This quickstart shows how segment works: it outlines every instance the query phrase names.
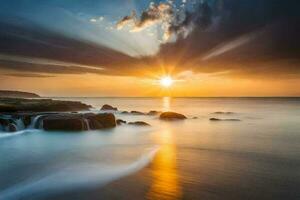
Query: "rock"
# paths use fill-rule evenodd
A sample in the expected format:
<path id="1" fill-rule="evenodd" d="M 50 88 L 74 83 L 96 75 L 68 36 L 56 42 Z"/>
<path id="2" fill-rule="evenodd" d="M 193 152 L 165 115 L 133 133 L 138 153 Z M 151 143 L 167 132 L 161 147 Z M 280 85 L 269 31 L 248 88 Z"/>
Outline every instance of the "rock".
<path id="1" fill-rule="evenodd" d="M 117 119 L 116 121 L 117 125 L 120 125 L 128 123 L 126 121 L 121 119 Z"/>
<path id="2" fill-rule="evenodd" d="M 43 120 L 43 126 L 44 130 L 51 131 L 77 131 L 92 130 L 96 130 L 115 127 L 116 126 L 116 122 L 115 117 L 112 113 L 104 113 L 98 114 L 88 113 L 83 115 L 79 114 L 58 114 L 50 115 L 43 117 L 42 122 Z"/>
<path id="3" fill-rule="evenodd" d="M 18 130 L 16 125 L 12 123 L 10 123 L 7 128 L 8 131 L 11 132 L 16 132 Z"/>
<path id="4" fill-rule="evenodd" d="M 105 104 L 105 106 L 104 104 L 100 110 L 106 111 L 107 110 L 112 110 L 117 111 L 118 109 L 117 108 L 107 104 Z"/>
<path id="5" fill-rule="evenodd" d="M 1 119 L 0 117 L 0 126 L 1 124 L 4 128 L 5 127 L 9 125 L 11 120 L 7 119 Z"/>
<path id="6" fill-rule="evenodd" d="M 77 111 L 88 110 L 92 107 L 91 106 L 80 102 L 72 101 L 64 101 L 48 99 L 28 99 L 6 98 L 0 98 L 0 112 L 10 113 L 17 112 L 56 112 Z"/>
<path id="7" fill-rule="evenodd" d="M 162 120 L 182 120 L 186 119 L 186 116 L 182 114 L 174 112 L 163 112 L 160 116 L 159 118 Z"/>
<path id="8" fill-rule="evenodd" d="M 121 114 L 129 114 L 129 112 L 127 111 L 122 111 Z"/>
<path id="9" fill-rule="evenodd" d="M 83 118 L 78 115 L 50 115 L 43 118 L 43 129 L 49 131 L 82 131 L 87 130 L 87 127 Z"/>
<path id="10" fill-rule="evenodd" d="M 11 98 L 40 98 L 40 96 L 34 93 L 27 92 L 17 91 L 1 90 L 0 91 L 0 97 Z"/>
<path id="11" fill-rule="evenodd" d="M 89 119 L 90 129 L 95 130 L 105 128 L 112 128 L 116 126 L 116 120 L 114 114 L 110 113 L 102 113 L 98 114 L 92 114 L 89 116 L 87 116 L 88 121 Z"/>
<path id="12" fill-rule="evenodd" d="M 234 112 L 225 112 L 220 111 L 212 113 L 215 114 L 224 114 L 225 115 L 234 114 Z"/>
<path id="13" fill-rule="evenodd" d="M 210 121 L 242 121 L 239 119 L 226 119 L 214 118 L 210 118 Z"/>
<path id="14" fill-rule="evenodd" d="M 131 125 L 142 126 L 149 126 L 151 125 L 147 123 L 142 121 L 137 121 L 135 122 L 130 122 L 127 124 Z"/>
<path id="15" fill-rule="evenodd" d="M 145 113 L 138 111 L 131 111 L 130 114 L 139 115 L 145 115 Z"/>
<path id="16" fill-rule="evenodd" d="M 221 119 L 217 118 L 210 118 L 210 121 L 221 121 Z"/>
<path id="17" fill-rule="evenodd" d="M 198 119 L 198 117 L 194 117 L 191 119 Z"/>
<path id="18" fill-rule="evenodd" d="M 146 114 L 149 115 L 158 115 L 160 112 L 161 114 L 161 112 L 153 110 L 151 111 L 150 111 Z"/>

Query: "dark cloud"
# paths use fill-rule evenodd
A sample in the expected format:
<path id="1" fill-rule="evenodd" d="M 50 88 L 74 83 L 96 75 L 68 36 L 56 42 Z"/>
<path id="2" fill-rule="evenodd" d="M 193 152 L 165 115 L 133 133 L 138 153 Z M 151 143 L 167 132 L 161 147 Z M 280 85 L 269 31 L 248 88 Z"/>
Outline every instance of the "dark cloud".
<path id="1" fill-rule="evenodd" d="M 14 77 L 29 78 L 47 78 L 54 77 L 56 76 L 42 74 L 36 73 L 9 73 L 5 74 L 2 75 L 6 76 Z"/>
<path id="2" fill-rule="evenodd" d="M 300 73 L 300 40 L 299 36 L 300 30 L 300 15 L 296 9 L 300 7 L 300 2 L 291 0 L 284 1 L 274 0 L 248 0 L 241 1 L 226 0 L 222 1 L 206 1 L 198 6 L 198 10 L 203 10 L 194 15 L 190 16 L 192 22 L 186 23 L 185 24 L 193 23 L 194 27 L 192 32 L 185 38 L 180 38 L 174 43 L 165 44 L 161 45 L 160 51 L 157 56 L 160 60 L 171 61 L 171 65 L 176 66 L 177 70 L 181 71 L 187 68 L 199 72 L 213 72 L 226 71 L 230 74 L 257 76 L 262 76 L 273 78 L 274 76 L 287 77 L 299 77 Z M 267 75 L 272 71 L 272 76 Z"/>

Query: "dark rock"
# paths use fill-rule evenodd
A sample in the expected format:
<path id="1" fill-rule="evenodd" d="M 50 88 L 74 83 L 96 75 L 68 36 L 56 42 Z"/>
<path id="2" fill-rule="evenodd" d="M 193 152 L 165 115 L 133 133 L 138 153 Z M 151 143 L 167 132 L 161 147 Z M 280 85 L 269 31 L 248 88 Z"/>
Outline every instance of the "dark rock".
<path id="1" fill-rule="evenodd" d="M 150 111 L 146 114 L 149 115 L 158 115 L 160 112 L 161 114 L 161 112 L 153 110 L 151 111 Z"/>
<path id="2" fill-rule="evenodd" d="M 138 111 L 131 111 L 130 114 L 139 115 L 145 115 L 145 113 Z"/>
<path id="3" fill-rule="evenodd" d="M 21 117 L 21 118 L 23 122 L 25 127 L 29 126 L 31 123 L 31 121 L 32 115 L 24 115 L 22 116 Z"/>
<path id="4" fill-rule="evenodd" d="M 137 121 L 135 122 L 130 122 L 127 124 L 131 125 L 142 126 L 149 126 L 151 125 L 147 123 L 142 121 Z"/>
<path id="5" fill-rule="evenodd" d="M 121 114 L 129 114 L 129 112 L 127 111 L 122 111 Z"/>
<path id="6" fill-rule="evenodd" d="M 0 97 L 11 98 L 40 98 L 40 96 L 36 94 L 28 92 L 17 91 L 1 90 L 0 91 Z"/>
<path id="7" fill-rule="evenodd" d="M 234 114 L 234 112 L 225 112 L 220 111 L 212 113 L 215 114 L 222 114 L 227 115 Z"/>
<path id="8" fill-rule="evenodd" d="M 105 106 L 104 104 L 100 110 L 105 110 L 103 111 L 108 110 L 112 110 L 117 111 L 118 109 L 117 108 L 107 104 L 105 104 Z"/>
<path id="9" fill-rule="evenodd" d="M 117 119 L 116 121 L 117 125 L 126 124 L 127 122 L 126 121 L 121 119 Z"/>
<path id="10" fill-rule="evenodd" d="M 9 125 L 11 121 L 12 120 L 6 119 L 1 119 L 0 117 L 0 125 L 2 125 L 4 127 Z"/>
<path id="11" fill-rule="evenodd" d="M 43 118 L 43 129 L 49 131 L 82 131 L 87 130 L 85 123 L 85 122 L 82 117 L 73 115 L 51 115 Z"/>
<path id="12" fill-rule="evenodd" d="M 116 120 L 114 114 L 110 113 L 101 113 L 99 114 L 92 114 L 89 116 L 87 116 L 88 121 L 89 119 L 90 127 L 93 131 L 94 130 L 105 128 L 112 128 L 116 126 Z"/>
<path id="13" fill-rule="evenodd" d="M 0 112 L 10 113 L 15 112 L 56 112 L 75 111 L 88 110 L 92 107 L 91 106 L 80 102 L 72 101 L 64 101 L 48 99 L 29 99 L 7 98 L 0 98 Z"/>
<path id="14" fill-rule="evenodd" d="M 221 119 L 217 118 L 210 118 L 210 121 L 221 121 Z"/>
<path id="15" fill-rule="evenodd" d="M 16 132 L 18 130 L 16 125 L 12 123 L 10 123 L 7 128 L 8 132 Z"/>
<path id="16" fill-rule="evenodd" d="M 159 118 L 162 120 L 182 120 L 186 119 L 186 116 L 182 114 L 173 112 L 163 112 L 160 116 Z"/>

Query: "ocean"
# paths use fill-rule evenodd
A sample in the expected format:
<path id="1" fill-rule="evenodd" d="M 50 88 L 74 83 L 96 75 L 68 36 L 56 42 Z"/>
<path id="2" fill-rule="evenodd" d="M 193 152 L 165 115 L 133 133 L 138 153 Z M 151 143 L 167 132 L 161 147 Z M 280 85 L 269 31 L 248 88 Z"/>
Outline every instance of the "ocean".
<path id="1" fill-rule="evenodd" d="M 116 112 L 116 118 L 128 121 L 144 121 L 152 125 L 148 127 L 140 127 L 129 125 L 122 125 L 110 130 L 90 131 L 69 133 L 63 132 L 47 132 L 37 129 L 28 129 L 12 134 L 0 133 L 0 200 L 21 200 L 60 199 L 64 200 L 123 199 L 127 200 L 138 199 L 231 199 L 300 199 L 300 98 L 165 98 L 57 98 L 55 99 L 74 100 L 83 102 L 93 106 L 93 112 L 98 112 L 103 104 L 109 104 L 116 107 L 121 111 L 138 111 L 147 112 L 151 110 L 164 111 L 174 111 L 186 115 L 188 119 L 181 121 L 162 121 L 156 116 L 123 114 Z M 211 121 L 210 118 L 228 119 L 219 121 Z"/>

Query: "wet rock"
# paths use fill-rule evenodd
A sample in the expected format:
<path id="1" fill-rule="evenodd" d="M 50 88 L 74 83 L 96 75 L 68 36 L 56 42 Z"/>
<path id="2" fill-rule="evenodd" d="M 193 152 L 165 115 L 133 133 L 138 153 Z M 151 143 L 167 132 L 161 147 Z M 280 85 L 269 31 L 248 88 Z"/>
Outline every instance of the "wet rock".
<path id="1" fill-rule="evenodd" d="M 12 123 L 10 123 L 7 128 L 8 132 L 16 132 L 18 130 L 16 125 Z"/>
<path id="2" fill-rule="evenodd" d="M 110 113 L 101 113 L 99 114 L 92 114 L 89 116 L 87 116 L 87 118 L 89 121 L 90 129 L 95 130 L 101 129 L 104 128 L 112 128 L 116 126 L 116 120 L 114 114 Z"/>
<path id="3" fill-rule="evenodd" d="M 82 131 L 87 130 L 85 123 L 85 122 L 82 117 L 73 115 L 51 115 L 43 118 L 43 129 L 49 131 Z"/>
<path id="4" fill-rule="evenodd" d="M 106 104 L 102 106 L 100 110 L 104 111 L 111 110 L 117 111 L 118 109 L 117 108 L 107 104 Z"/>
<path id="5" fill-rule="evenodd" d="M 142 126 L 149 126 L 151 125 L 147 123 L 142 121 L 137 121 L 135 122 L 130 122 L 127 124 L 131 125 Z"/>
<path id="6" fill-rule="evenodd" d="M 149 115 L 157 115 L 161 113 L 161 112 L 153 110 L 151 111 L 150 111 L 146 114 Z"/>
<path id="7" fill-rule="evenodd" d="M 129 112 L 127 111 L 122 111 L 121 114 L 129 114 Z"/>
<path id="8" fill-rule="evenodd" d="M 92 107 L 91 106 L 80 102 L 72 101 L 66 101 L 47 99 L 28 99 L 8 98 L 0 98 L 0 112 L 6 112 L 10 113 L 17 112 L 56 112 L 77 111 L 88 110 Z"/>
<path id="9" fill-rule="evenodd" d="M 0 126 L 1 124 L 4 128 L 5 127 L 9 125 L 11 120 L 7 119 L 0 119 Z"/>
<path id="10" fill-rule="evenodd" d="M 77 131 L 92 130 L 96 130 L 115 127 L 116 126 L 116 122 L 115 117 L 112 113 L 106 113 L 98 114 L 88 113 L 83 115 L 79 114 L 59 114 L 51 115 L 43 117 L 42 122 L 43 120 L 43 126 L 44 130 L 51 131 Z"/>
<path id="11" fill-rule="evenodd" d="M 220 114 L 227 115 L 234 114 L 234 112 L 225 112 L 220 111 L 212 113 L 215 114 Z"/>
<path id="12" fill-rule="evenodd" d="M 139 115 L 145 115 L 145 113 L 138 111 L 131 111 L 130 114 Z"/>
<path id="13" fill-rule="evenodd" d="M 160 116 L 159 118 L 162 120 L 183 120 L 187 118 L 185 115 L 179 113 L 173 112 L 163 112 Z"/>
<path id="14" fill-rule="evenodd" d="M 126 121 L 121 119 L 117 119 L 116 121 L 117 125 L 120 125 L 128 123 Z"/>
<path id="15" fill-rule="evenodd" d="M 227 119 L 213 118 L 208 119 L 211 121 L 242 121 L 239 119 Z"/>

